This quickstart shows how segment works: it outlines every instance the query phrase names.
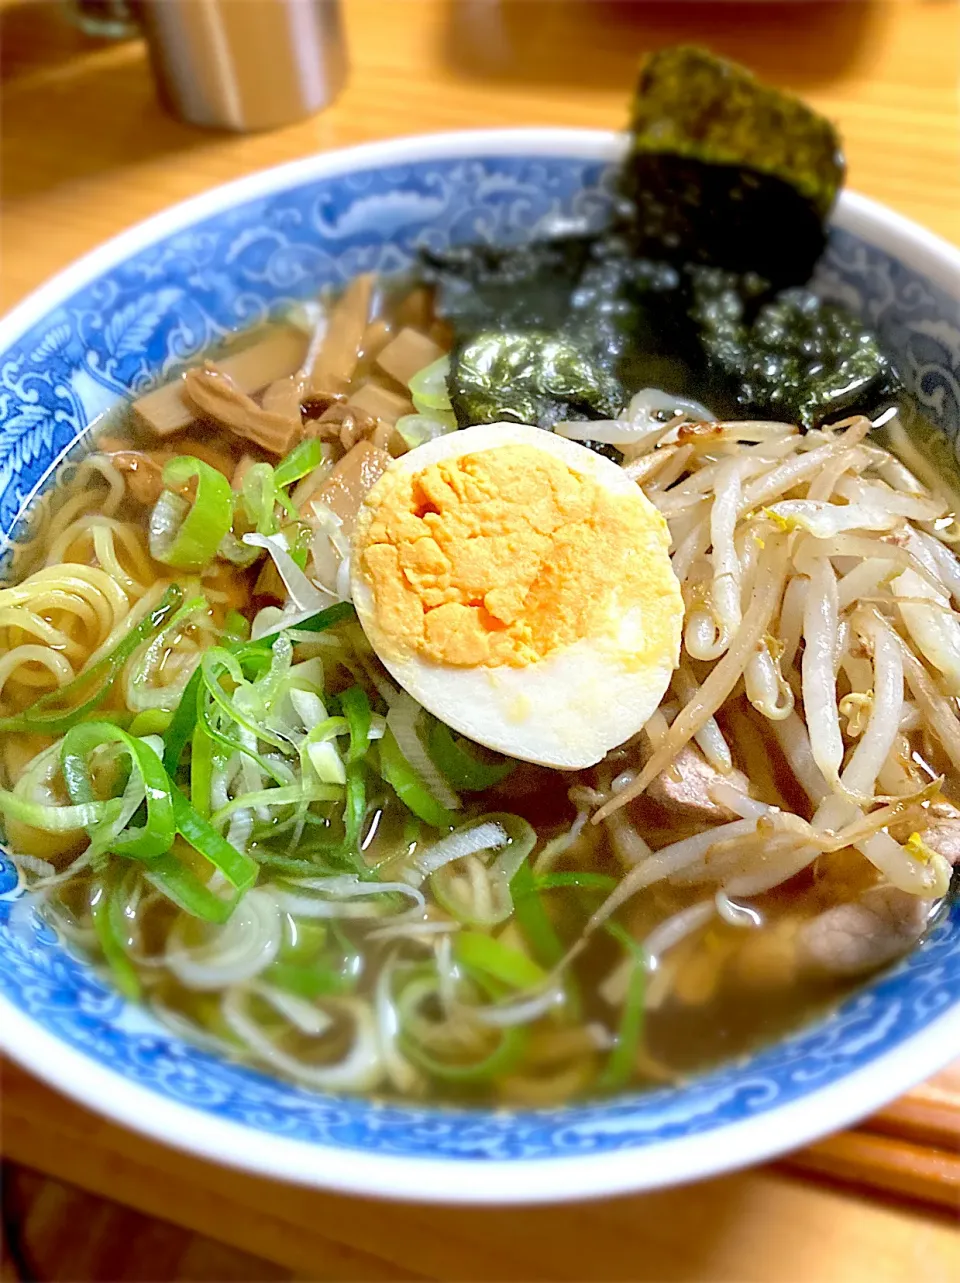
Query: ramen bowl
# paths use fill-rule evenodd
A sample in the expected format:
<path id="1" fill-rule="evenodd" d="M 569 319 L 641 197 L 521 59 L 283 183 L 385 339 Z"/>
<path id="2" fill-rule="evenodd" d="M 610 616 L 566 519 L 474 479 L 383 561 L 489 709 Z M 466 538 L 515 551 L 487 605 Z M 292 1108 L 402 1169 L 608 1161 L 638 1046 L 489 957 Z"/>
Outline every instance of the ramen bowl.
<path id="1" fill-rule="evenodd" d="M 178 1037 L 99 978 L 24 902 L 13 863 L 0 856 L 0 1046 L 47 1083 L 115 1121 L 195 1154 L 265 1175 L 350 1192 L 439 1201 L 517 1203 L 599 1196 L 692 1180 L 771 1157 L 861 1117 L 944 1065 L 960 1049 L 960 908 L 954 905 L 917 949 L 817 1022 L 745 1058 L 672 1086 L 543 1110 L 469 1109 L 317 1094 L 231 1062 Z M 28 532 L 17 516 L 88 426 L 118 401 L 172 373 L 233 331 L 267 319 L 300 300 L 362 272 L 402 270 L 420 245 L 440 249 L 461 241 L 515 242 L 570 221 L 598 226 L 611 202 L 610 172 L 623 147 L 614 134 L 560 130 L 479 132 L 410 139 L 318 156 L 244 179 L 163 213 L 92 253 L 41 289 L 0 324 L 0 529 L 13 543 Z M 845 194 L 839 204 L 817 288 L 850 306 L 878 331 L 927 417 L 956 449 L 960 423 L 960 251 L 858 195 Z"/>

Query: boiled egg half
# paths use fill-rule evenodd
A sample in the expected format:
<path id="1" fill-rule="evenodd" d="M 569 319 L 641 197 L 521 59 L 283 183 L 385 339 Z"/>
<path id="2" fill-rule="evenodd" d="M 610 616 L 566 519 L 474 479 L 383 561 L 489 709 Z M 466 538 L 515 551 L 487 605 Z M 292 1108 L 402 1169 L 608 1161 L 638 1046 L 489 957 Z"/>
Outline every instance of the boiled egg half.
<path id="1" fill-rule="evenodd" d="M 681 591 L 668 556 L 669 537 L 663 517 L 615 463 L 576 443 L 531 426 L 501 423 L 458 430 L 425 444 L 396 459 L 369 492 L 360 511 L 353 542 L 351 594 L 371 646 L 394 679 L 429 712 L 473 741 L 512 757 L 562 769 L 588 767 L 637 732 L 657 708 L 678 661 L 683 613 Z"/>

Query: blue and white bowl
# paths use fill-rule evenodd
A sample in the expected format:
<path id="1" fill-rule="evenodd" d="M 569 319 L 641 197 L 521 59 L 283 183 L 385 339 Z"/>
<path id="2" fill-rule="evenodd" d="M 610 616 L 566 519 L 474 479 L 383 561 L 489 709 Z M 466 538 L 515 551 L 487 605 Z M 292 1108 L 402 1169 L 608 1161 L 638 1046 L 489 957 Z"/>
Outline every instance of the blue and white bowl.
<path id="1" fill-rule="evenodd" d="M 707 1176 L 788 1150 L 874 1110 L 960 1053 L 960 907 L 915 952 L 824 1019 L 750 1057 L 671 1089 L 540 1111 L 465 1110 L 318 1095 L 225 1061 L 174 1036 L 107 986 L 41 923 L 13 910 L 19 890 L 14 867 L 0 855 L 0 1044 L 13 1058 L 57 1088 L 117 1121 L 186 1150 L 260 1173 L 347 1191 L 431 1200 L 519 1203 L 639 1190 Z M 17 514 L 89 423 L 118 400 L 176 372 L 226 333 L 252 324 L 359 271 L 402 269 L 419 246 L 478 240 L 514 242 L 567 217 L 600 221 L 609 204 L 609 168 L 623 146 L 613 134 L 559 129 L 464 133 L 404 140 L 319 156 L 244 179 L 163 213 L 97 250 L 40 290 L 0 324 L 0 532 L 12 533 Z M 841 201 L 820 278 L 823 290 L 851 305 L 878 329 L 928 415 L 960 451 L 960 252 L 864 198 L 848 194 Z"/>

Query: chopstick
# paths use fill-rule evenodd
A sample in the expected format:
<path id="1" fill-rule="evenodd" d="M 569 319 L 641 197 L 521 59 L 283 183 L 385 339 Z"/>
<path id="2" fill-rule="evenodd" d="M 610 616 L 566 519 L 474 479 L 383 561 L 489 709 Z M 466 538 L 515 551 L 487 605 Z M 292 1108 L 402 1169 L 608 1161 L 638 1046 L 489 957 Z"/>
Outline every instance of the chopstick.
<path id="1" fill-rule="evenodd" d="M 897 1100 L 863 1122 L 859 1127 L 828 1137 L 786 1157 L 779 1165 L 787 1170 L 806 1175 L 816 1175 L 864 1189 L 910 1199 L 960 1215 L 960 1063 Z"/>
<path id="2" fill-rule="evenodd" d="M 864 1130 L 911 1141 L 917 1144 L 941 1149 L 949 1153 L 960 1154 L 960 1093 L 939 1086 L 935 1079 L 900 1098 L 867 1120 L 862 1126 Z"/>
<path id="3" fill-rule="evenodd" d="M 960 1209 L 960 1155 L 858 1130 L 838 1133 L 789 1156 L 783 1163 L 787 1169 L 824 1176 L 843 1183 L 908 1198 L 957 1213 Z"/>

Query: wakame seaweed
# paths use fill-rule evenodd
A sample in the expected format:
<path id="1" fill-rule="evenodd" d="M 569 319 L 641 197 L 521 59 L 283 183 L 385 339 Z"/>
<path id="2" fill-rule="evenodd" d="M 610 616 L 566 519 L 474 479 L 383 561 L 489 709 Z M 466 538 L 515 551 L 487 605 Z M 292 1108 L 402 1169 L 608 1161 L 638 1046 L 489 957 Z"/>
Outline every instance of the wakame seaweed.
<path id="1" fill-rule="evenodd" d="M 621 187 L 634 206 L 633 231 L 640 253 L 677 262 L 702 262 L 741 272 L 754 270 L 781 287 L 806 282 L 825 245 L 825 224 L 844 178 L 844 167 L 839 138 L 833 125 L 798 99 L 757 81 L 747 69 L 698 48 L 681 46 L 658 51 L 644 64 L 632 105 L 629 154 L 622 168 Z"/>

